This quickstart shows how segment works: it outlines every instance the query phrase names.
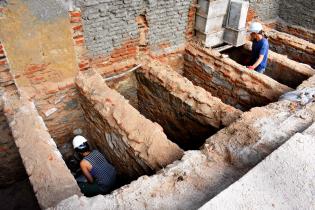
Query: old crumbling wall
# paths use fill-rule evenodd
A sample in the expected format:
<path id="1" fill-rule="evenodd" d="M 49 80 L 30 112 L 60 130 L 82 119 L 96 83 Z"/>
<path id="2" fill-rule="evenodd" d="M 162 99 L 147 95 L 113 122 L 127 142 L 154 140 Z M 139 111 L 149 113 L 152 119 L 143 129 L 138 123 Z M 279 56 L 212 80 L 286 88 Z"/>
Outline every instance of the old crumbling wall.
<path id="1" fill-rule="evenodd" d="M 269 49 L 268 58 L 267 70 L 263 73 L 277 81 L 290 87 L 295 88 L 310 77 L 315 74 L 315 70 L 309 66 L 295 61 L 288 58 L 287 56 L 276 53 Z M 246 57 L 243 53 L 245 50 L 245 55 L 250 55 L 251 48 L 252 42 L 247 42 L 243 47 L 241 54 L 235 51 L 235 55 L 236 53 L 240 56 Z"/>
<path id="2" fill-rule="evenodd" d="M 315 30 L 315 16 L 314 18 L 315 6 L 314 1 L 304 0 L 298 0 L 300 1 L 292 0 L 281 0 L 281 5 L 279 13 L 280 18 L 282 18 L 282 19 L 290 24 L 301 26 L 306 28 L 309 29 Z"/>
<path id="3" fill-rule="evenodd" d="M 270 49 L 280 54 L 287 55 L 290 59 L 307 64 L 314 68 L 315 68 L 315 44 L 309 42 L 291 35 L 273 30 L 267 32 L 268 38 L 269 36 Z"/>
<path id="4" fill-rule="evenodd" d="M 172 70 L 167 66 L 162 65 L 158 62 L 152 62 L 144 67 L 136 73 L 138 84 L 138 93 L 139 109 L 142 114 L 153 121 L 158 122 L 164 128 L 165 132 L 170 139 L 178 144 L 182 149 L 198 149 L 204 142 L 204 140 L 221 128 L 228 125 L 236 120 L 242 112 L 224 103 L 219 99 L 212 96 L 202 88 L 195 86 L 188 80 Z"/>
<path id="5" fill-rule="evenodd" d="M 70 172 L 62 158 L 61 154 L 58 150 L 54 141 L 49 134 L 44 122 L 37 112 L 34 104 L 23 97 L 16 100 L 11 98 L 10 96 L 4 95 L 4 108 L 9 111 L 5 113 L 10 121 L 10 126 L 12 133 L 31 183 L 39 204 L 43 208 L 47 208 L 55 205 L 62 200 L 75 194 L 81 195 L 80 190 L 74 178 Z"/>
<path id="6" fill-rule="evenodd" d="M 117 92 L 109 88 L 105 83 L 101 76 L 91 69 L 85 72 L 79 73 L 76 82 L 81 94 L 81 104 L 84 110 L 90 132 L 94 140 L 92 144 L 99 148 L 109 160 L 117 169 L 119 174 L 127 180 L 132 179 L 144 174 L 150 174 L 155 171 L 178 159 L 182 156 L 182 150 L 175 144 L 168 140 L 161 127 L 157 124 L 152 122 L 144 117 L 134 108 Z"/>
<path id="7" fill-rule="evenodd" d="M 51 0 L 47 1 L 42 1 L 32 0 L 28 1 L 16 0 L 10 0 L 10 4 L 7 4 L 3 11 L 3 16 L 0 20 L 0 38 L 5 47 L 6 53 L 10 67 L 10 71 L 21 91 L 26 93 L 32 98 L 40 114 L 43 118 L 52 136 L 57 143 L 63 155 L 71 151 L 69 142 L 75 134 L 81 133 L 85 134 L 84 123 L 83 116 L 77 101 L 77 92 L 74 85 L 73 79 L 79 68 L 75 55 L 74 44 L 72 37 L 70 20 L 68 12 L 56 1 Z M 3 80 L 10 79 L 9 76 L 1 75 Z"/>
<path id="8" fill-rule="evenodd" d="M 245 110 L 255 106 L 261 106 L 277 100 L 280 95 L 292 89 L 274 80 L 262 74 L 253 71 L 249 71 L 246 67 L 242 66 L 229 58 L 223 58 L 219 52 L 213 50 L 201 49 L 200 47 L 193 45 L 189 45 L 186 49 L 184 75 L 196 85 L 203 87 L 213 95 L 220 98 L 224 102 L 238 108 Z"/>

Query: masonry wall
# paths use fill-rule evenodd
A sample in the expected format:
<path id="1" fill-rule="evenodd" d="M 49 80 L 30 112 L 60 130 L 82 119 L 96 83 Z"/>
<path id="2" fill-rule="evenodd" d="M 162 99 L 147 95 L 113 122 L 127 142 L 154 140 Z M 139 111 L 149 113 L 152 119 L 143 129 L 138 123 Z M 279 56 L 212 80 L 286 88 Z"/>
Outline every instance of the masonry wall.
<path id="1" fill-rule="evenodd" d="M 106 85 L 101 76 L 94 71 L 90 70 L 79 74 L 76 82 L 81 94 L 81 104 L 85 113 L 85 117 L 88 121 L 89 131 L 93 138 L 92 144 L 100 150 L 116 168 L 119 174 L 123 179 L 128 180 L 133 179 L 144 174 L 150 174 L 155 171 L 178 159 L 182 156 L 182 150 L 175 144 L 168 140 L 161 127 L 157 124 L 152 122 L 144 117 L 134 108 L 117 92 L 111 89 Z"/>
<path id="2" fill-rule="evenodd" d="M 291 35 L 285 33 L 279 32 L 273 30 L 268 32 L 267 31 L 268 38 L 269 36 L 270 49 L 280 54 L 286 55 L 290 58 L 296 61 L 307 64 L 314 68 L 315 68 L 315 44 L 309 42 Z"/>
<path id="3" fill-rule="evenodd" d="M 139 44 L 140 35 L 137 20 L 140 16 L 144 16 L 145 22 L 148 28 L 146 40 L 143 44 L 148 45 L 151 50 L 160 51 L 160 48 L 165 48 L 169 50 L 175 49 L 179 46 L 185 43 L 186 34 L 188 23 L 190 8 L 192 0 L 166 1 L 167 0 L 155 1 L 140 0 L 132 1 L 106 1 L 98 0 L 93 2 L 83 1 L 79 1 L 78 5 L 82 11 L 85 38 L 87 47 L 90 53 L 94 56 L 100 55 L 105 56 L 109 55 L 114 49 L 121 48 L 126 48 L 133 45 L 133 52 Z"/>
<path id="4" fill-rule="evenodd" d="M 268 20 L 277 18 L 278 16 L 280 5 L 280 1 L 282 0 L 263 0 L 265 1 L 257 0 L 249 0 L 250 4 L 249 12 L 248 16 L 249 20 L 254 19 L 252 18 L 257 18 L 261 20 Z"/>
<path id="5" fill-rule="evenodd" d="M 13 98 L 9 96 L 5 96 L 4 105 L 5 110 L 11 110 L 5 113 L 10 122 L 10 126 L 16 144 L 18 148 L 30 181 L 39 204 L 41 208 L 47 208 L 55 205 L 62 200 L 75 194 L 81 195 L 80 190 L 74 178 L 70 172 L 62 158 L 61 154 L 58 150 L 55 143 L 49 134 L 42 118 L 39 116 L 34 104 L 23 97 L 19 98 Z"/>
<path id="6" fill-rule="evenodd" d="M 136 73 L 138 84 L 138 93 L 139 109 L 142 114 L 155 122 L 159 123 L 163 128 L 168 137 L 182 148 L 186 150 L 191 149 L 197 149 L 205 142 L 203 141 L 221 128 L 228 125 L 236 120 L 240 116 L 241 112 L 234 108 L 221 102 L 221 100 L 212 96 L 202 88 L 194 86 L 190 81 L 170 69 L 167 66 L 150 64 Z"/>
<path id="7" fill-rule="evenodd" d="M 315 15 L 314 17 L 315 10 L 315 6 L 314 1 L 304 0 L 297 1 L 295 0 L 281 0 L 281 5 L 279 13 L 280 18 L 281 18 L 288 23 L 291 24 L 304 27 L 305 28 L 315 30 Z"/>
<path id="8" fill-rule="evenodd" d="M 196 46 L 190 45 L 186 48 L 184 75 L 196 85 L 203 87 L 213 95 L 220 98 L 224 102 L 240 109 L 245 110 L 255 106 L 261 106 L 277 100 L 279 96 L 286 92 L 291 90 L 291 88 L 281 84 L 274 80 L 262 74 L 256 72 L 250 71 L 243 66 L 228 58 L 223 58 L 219 52 L 212 50 L 202 49 Z"/>

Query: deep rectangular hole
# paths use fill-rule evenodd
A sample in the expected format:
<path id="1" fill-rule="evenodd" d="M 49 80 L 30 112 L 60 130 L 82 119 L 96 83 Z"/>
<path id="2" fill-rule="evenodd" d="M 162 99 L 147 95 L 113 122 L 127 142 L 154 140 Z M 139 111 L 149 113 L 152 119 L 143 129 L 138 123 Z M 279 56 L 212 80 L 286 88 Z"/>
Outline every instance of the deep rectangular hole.
<path id="1" fill-rule="evenodd" d="M 77 152 L 75 152 L 72 146 L 72 142 L 73 138 L 77 135 L 70 131 L 67 135 L 63 136 L 62 135 L 62 140 L 57 138 L 53 139 L 57 142 L 66 142 L 63 144 L 59 144 L 58 150 L 62 152 L 62 153 L 64 161 L 74 177 L 77 178 L 83 175 L 83 174 L 80 168 L 80 162 L 82 158 Z M 91 150 L 96 149 L 100 152 L 102 153 L 102 148 L 98 147 L 98 145 L 92 142 L 96 142 L 92 135 L 90 135 L 88 126 L 86 121 L 86 127 L 80 127 L 83 133 L 79 135 L 82 135 L 88 140 Z M 130 179 L 130 178 L 118 173 L 116 178 L 116 182 L 114 188 L 113 186 L 112 191 L 119 188 L 124 185 L 128 184 L 132 181 L 139 177 L 135 177 L 134 179 Z M 116 169 L 118 172 L 118 166 L 113 163 L 110 162 L 109 158 L 107 158 L 107 155 L 103 153 L 105 157 Z M 83 117 L 84 114 L 82 109 L 81 112 L 77 112 L 77 114 L 80 113 Z M 62 147 L 61 151 L 60 147 Z M 150 175 L 152 174 L 148 174 L 146 175 Z"/>
<path id="2" fill-rule="evenodd" d="M 3 112 L 0 110 L 0 156 L 1 160 L 0 167 L 0 200 L 1 209 L 33 209 L 35 210 L 40 209 L 34 192 L 30 183 L 23 164 L 19 153 L 12 136 L 11 130 L 8 124 Z"/>
<path id="3" fill-rule="evenodd" d="M 195 85 L 199 86 L 203 88 L 210 93 L 215 97 L 219 98 L 223 102 L 234 107 L 239 110 L 246 111 L 254 107 L 259 106 L 263 106 L 269 104 L 271 100 L 257 92 L 253 91 L 241 82 L 235 82 L 238 80 L 243 80 L 240 78 L 240 71 L 230 64 L 226 62 L 221 61 L 222 58 L 218 56 L 208 55 L 194 48 L 189 48 L 186 50 L 185 57 L 184 72 L 183 76 L 190 80 Z M 233 59 L 239 59 L 239 63 L 245 57 L 239 57 L 237 56 Z M 258 83 L 254 85 L 258 86 Z M 230 56 L 233 58 L 234 55 Z M 236 69 L 232 70 L 229 69 Z"/>
<path id="4" fill-rule="evenodd" d="M 266 75 L 280 83 L 288 86 L 294 89 L 299 85 L 305 80 L 308 78 L 307 76 L 300 74 L 293 69 L 291 69 L 287 67 L 282 64 L 269 59 L 267 65 L 267 67 L 264 73 Z M 228 55 L 231 59 L 244 66 L 248 66 L 250 65 L 251 51 L 242 46 L 238 47 L 236 47 L 223 51 L 222 54 L 224 54 Z"/>
<path id="5" fill-rule="evenodd" d="M 194 111 L 184 102 L 170 93 L 166 88 L 156 82 L 148 80 L 141 71 L 136 71 L 114 80 L 106 81 L 107 85 L 116 90 L 127 99 L 128 99 L 130 104 L 135 108 L 143 115 L 152 121 L 157 123 L 162 126 L 165 133 L 169 139 L 178 145 L 184 150 L 199 149 L 207 138 L 217 132 L 219 129 L 212 126 L 203 124 L 197 121 L 195 116 L 193 115 Z"/>

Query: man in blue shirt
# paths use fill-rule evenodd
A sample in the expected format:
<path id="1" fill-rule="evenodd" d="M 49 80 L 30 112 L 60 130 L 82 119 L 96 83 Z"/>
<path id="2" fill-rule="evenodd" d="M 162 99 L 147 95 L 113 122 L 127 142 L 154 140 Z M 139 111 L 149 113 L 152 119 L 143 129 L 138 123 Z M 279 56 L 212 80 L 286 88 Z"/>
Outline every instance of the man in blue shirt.
<path id="1" fill-rule="evenodd" d="M 264 73 L 265 70 L 267 66 L 268 55 L 269 45 L 268 41 L 264 34 L 262 25 L 261 24 L 257 22 L 253 22 L 250 26 L 249 30 L 251 38 L 252 42 L 253 41 L 251 57 L 250 62 L 250 66 L 248 66 L 249 69 L 254 70 L 260 73 Z"/>

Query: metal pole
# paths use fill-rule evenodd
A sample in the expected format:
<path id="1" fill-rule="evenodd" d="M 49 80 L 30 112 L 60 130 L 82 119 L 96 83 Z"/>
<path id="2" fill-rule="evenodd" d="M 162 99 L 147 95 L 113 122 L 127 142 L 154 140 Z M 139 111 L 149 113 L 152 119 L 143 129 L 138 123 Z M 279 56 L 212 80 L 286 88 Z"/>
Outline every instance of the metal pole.
<path id="1" fill-rule="evenodd" d="M 136 66 L 129 70 L 119 74 L 105 78 L 104 79 L 105 81 L 109 81 L 110 80 L 119 78 L 123 76 L 136 70 L 142 66 L 142 64 L 140 64 Z"/>

